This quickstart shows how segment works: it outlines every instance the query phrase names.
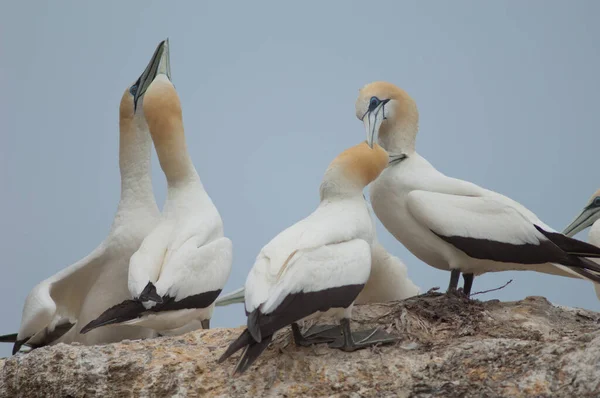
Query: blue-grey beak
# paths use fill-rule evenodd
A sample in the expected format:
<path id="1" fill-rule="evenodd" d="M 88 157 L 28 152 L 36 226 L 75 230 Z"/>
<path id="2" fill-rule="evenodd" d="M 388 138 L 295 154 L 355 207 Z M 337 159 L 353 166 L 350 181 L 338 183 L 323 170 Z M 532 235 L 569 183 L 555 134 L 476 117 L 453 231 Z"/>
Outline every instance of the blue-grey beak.
<path id="1" fill-rule="evenodd" d="M 160 42 L 155 51 L 149 63 L 135 85 L 137 87 L 134 96 L 134 109 L 137 109 L 137 105 L 138 101 L 143 95 L 152 82 L 158 74 L 165 74 L 170 81 L 171 79 L 170 61 L 169 42 L 168 38 L 165 40 Z"/>
<path id="2" fill-rule="evenodd" d="M 365 114 L 362 119 L 366 130 L 367 138 L 367 143 L 372 149 L 374 144 L 377 141 L 380 127 L 382 123 L 385 118 L 385 105 L 390 101 L 388 99 L 381 101 L 373 110 L 369 109 Z"/>
<path id="3" fill-rule="evenodd" d="M 563 234 L 571 237 L 575 235 L 579 232 L 591 226 L 596 221 L 600 218 L 600 206 L 595 205 L 594 199 L 588 206 L 584 208 L 578 216 L 563 230 Z"/>

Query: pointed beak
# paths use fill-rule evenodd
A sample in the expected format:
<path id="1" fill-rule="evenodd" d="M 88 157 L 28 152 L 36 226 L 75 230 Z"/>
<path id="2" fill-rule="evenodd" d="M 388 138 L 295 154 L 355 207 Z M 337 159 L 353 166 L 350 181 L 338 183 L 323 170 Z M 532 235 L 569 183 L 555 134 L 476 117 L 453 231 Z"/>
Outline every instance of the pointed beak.
<path id="1" fill-rule="evenodd" d="M 171 79 L 170 61 L 169 42 L 168 37 L 167 39 L 159 43 L 149 63 L 140 77 L 137 82 L 137 90 L 134 96 L 134 109 L 136 109 L 138 100 L 140 99 L 158 74 L 165 74 L 170 81 Z"/>
<path id="2" fill-rule="evenodd" d="M 231 304 L 240 303 L 244 303 L 245 299 L 245 289 L 246 288 L 242 287 L 226 295 L 219 297 L 215 302 L 215 306 L 226 306 Z"/>
<path id="3" fill-rule="evenodd" d="M 385 106 L 390 99 L 386 99 L 379 104 L 375 109 L 367 111 L 364 116 L 362 120 L 364 124 L 367 136 L 367 143 L 372 149 L 374 144 L 377 141 L 378 137 L 379 130 L 383 121 L 385 118 Z"/>
<path id="4" fill-rule="evenodd" d="M 588 206 L 563 230 L 563 234 L 567 236 L 571 237 L 592 225 L 596 220 L 600 219 L 600 207 L 596 207 Z"/>

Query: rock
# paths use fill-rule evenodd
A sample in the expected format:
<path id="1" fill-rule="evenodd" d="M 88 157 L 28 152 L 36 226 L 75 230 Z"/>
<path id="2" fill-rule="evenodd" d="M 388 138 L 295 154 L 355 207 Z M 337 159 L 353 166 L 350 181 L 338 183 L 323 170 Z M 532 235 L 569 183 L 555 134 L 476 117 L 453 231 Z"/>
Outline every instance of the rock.
<path id="1" fill-rule="evenodd" d="M 165 337 L 142 341 L 128 341 L 102 346 L 58 345 L 39 349 L 0 361 L 0 397 L 110 397 L 215 396 L 230 397 L 253 396 L 426 397 L 600 397 L 600 313 L 554 306 L 542 297 L 530 297 L 518 302 L 470 301 L 458 295 L 449 296 L 429 293 L 400 302 L 355 307 L 353 327 L 363 329 L 378 326 L 401 337 L 396 345 L 367 349 L 351 353 L 328 349 L 325 345 L 297 349 L 291 341 L 288 329 L 280 332 L 270 347 L 245 375 L 230 377 L 238 356 L 218 365 L 215 361 L 243 328 L 200 330 L 176 337 Z"/>

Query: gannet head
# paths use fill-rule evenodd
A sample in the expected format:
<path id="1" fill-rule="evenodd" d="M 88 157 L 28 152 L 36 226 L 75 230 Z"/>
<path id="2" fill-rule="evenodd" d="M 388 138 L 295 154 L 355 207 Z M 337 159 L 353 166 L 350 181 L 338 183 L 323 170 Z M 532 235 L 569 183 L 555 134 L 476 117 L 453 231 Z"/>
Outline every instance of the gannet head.
<path id="1" fill-rule="evenodd" d="M 135 111 L 139 105 L 138 102 L 144 95 L 149 87 L 155 79 L 157 75 L 165 75 L 170 80 L 171 76 L 170 61 L 169 42 L 168 38 L 159 43 L 150 61 L 142 74 L 134 84 L 130 88 L 130 92 L 133 97 Z"/>
<path id="2" fill-rule="evenodd" d="M 143 98 L 146 91 L 157 75 L 161 73 L 167 75 L 169 79 L 171 74 L 170 69 L 170 62 L 169 43 L 167 39 L 159 43 L 149 63 L 146 67 L 144 71 L 136 81 L 124 91 L 121 99 L 119 111 L 121 123 L 127 123 L 134 119 L 135 115 L 140 113 L 140 102 Z"/>
<path id="3" fill-rule="evenodd" d="M 329 166 L 326 172 L 321 185 L 321 199 L 330 195 L 354 193 L 362 193 L 364 187 L 376 179 L 379 175 L 386 167 L 388 163 L 388 154 L 383 148 L 376 144 L 371 148 L 365 141 L 344 151 L 333 160 Z"/>
<path id="4" fill-rule="evenodd" d="M 176 90 L 170 79 L 169 55 L 168 51 L 162 53 L 161 59 L 156 66 L 158 71 L 152 80 L 146 80 L 147 84 L 144 89 L 144 93 L 143 110 L 153 139 L 159 139 L 167 137 L 176 130 L 182 129 L 182 112 L 180 100 Z"/>
<path id="5" fill-rule="evenodd" d="M 583 209 L 577 217 L 564 229 L 563 234 L 569 236 L 573 236 L 579 232 L 593 225 L 596 221 L 600 219 L 600 189 L 594 193 L 591 198 Z"/>
<path id="6" fill-rule="evenodd" d="M 357 119 L 363 121 L 367 135 L 367 142 L 372 148 L 374 143 L 379 143 L 389 152 L 414 151 L 414 143 L 418 128 L 419 117 L 416 103 L 405 91 L 390 83 L 384 82 L 373 82 L 361 88 L 355 106 Z"/>

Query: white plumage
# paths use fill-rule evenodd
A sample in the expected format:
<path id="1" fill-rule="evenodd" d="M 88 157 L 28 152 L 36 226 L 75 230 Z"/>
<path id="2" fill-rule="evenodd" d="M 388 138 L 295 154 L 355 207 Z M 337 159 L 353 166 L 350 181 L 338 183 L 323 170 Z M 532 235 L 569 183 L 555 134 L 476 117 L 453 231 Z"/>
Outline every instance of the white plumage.
<path id="1" fill-rule="evenodd" d="M 355 304 L 360 304 L 377 303 L 401 300 L 420 294 L 420 288 L 414 284 L 408 276 L 408 271 L 406 265 L 397 257 L 389 253 L 377 240 L 375 228 L 375 221 L 371 211 L 369 211 L 372 223 L 373 239 L 371 246 L 371 269 L 367 283 L 355 300 Z M 232 304 L 244 302 L 245 287 L 241 287 L 226 295 L 223 295 L 217 299 L 216 306 L 226 306 Z"/>
<path id="2" fill-rule="evenodd" d="M 235 372 L 244 372 L 267 346 L 276 331 L 288 325 L 292 324 L 296 343 L 306 340 L 300 333 L 296 322 L 328 311 L 342 320 L 345 341 L 338 347 L 349 350 L 363 347 L 352 340 L 348 321 L 353 302 L 368 280 L 371 267 L 371 245 L 374 234 L 372 220 L 362 193 L 363 188 L 375 178 L 387 164 L 387 155 L 379 146 L 372 150 L 364 143 L 347 150 L 335 159 L 328 169 L 321 185 L 321 204 L 311 215 L 283 231 L 262 248 L 247 278 L 245 289 L 245 304 L 248 317 L 248 328 L 229 347 L 220 360 L 221 362 L 241 348 L 246 348 Z"/>
<path id="3" fill-rule="evenodd" d="M 178 331 L 188 331 L 199 322 L 207 328 L 214 308 L 214 301 L 223 287 L 230 273 L 232 260 L 232 245 L 230 240 L 224 236 L 222 220 L 216 208 L 204 188 L 188 154 L 183 128 L 180 101 L 170 78 L 168 47 L 157 67 L 158 73 L 146 89 L 142 99 L 142 104 L 162 169 L 167 179 L 167 198 L 159 223 L 148 235 L 130 261 L 128 283 L 131 299 L 106 310 L 103 314 L 84 328 L 86 332 L 100 326 L 117 323 L 149 327 L 162 334 L 172 334 Z"/>
<path id="4" fill-rule="evenodd" d="M 530 211 L 511 199 L 468 182 L 448 177 L 438 171 L 415 151 L 415 140 L 418 127 L 418 113 L 413 100 L 403 91 L 389 83 L 375 82 L 362 88 L 356 103 L 356 116 L 364 122 L 369 143 L 377 142 L 390 153 L 390 165 L 370 187 L 370 196 L 375 213 L 387 229 L 416 256 L 426 263 L 439 269 L 453 271 L 450 288 L 455 288 L 460 271 L 465 277 L 465 293 L 470 292 L 473 275 L 496 271 L 513 270 L 528 270 L 573 277 L 583 277 L 599 282 L 598 267 L 588 260 L 579 257 L 600 256 L 600 250 L 590 245 L 565 237 L 546 225 Z"/>
<path id="5" fill-rule="evenodd" d="M 120 145 L 119 160 L 121 179 L 121 195 L 117 211 L 107 238 L 86 257 L 38 284 L 29 294 L 25 302 L 21 324 L 14 348 L 14 353 L 24 344 L 34 347 L 60 342 L 66 343 L 77 342 L 88 345 L 114 342 L 126 339 L 153 337 L 156 333 L 146 328 L 117 325 L 97 330 L 85 335 L 78 333 L 83 325 L 96 318 L 106 308 L 116 304 L 129 297 L 127 279 L 129 259 L 158 221 L 159 213 L 152 190 L 150 153 L 152 144 L 143 112 L 134 108 L 135 89 L 141 84 L 141 78 L 122 95 L 120 106 Z M 162 47 L 162 42 L 156 50 L 153 60 Z"/>

